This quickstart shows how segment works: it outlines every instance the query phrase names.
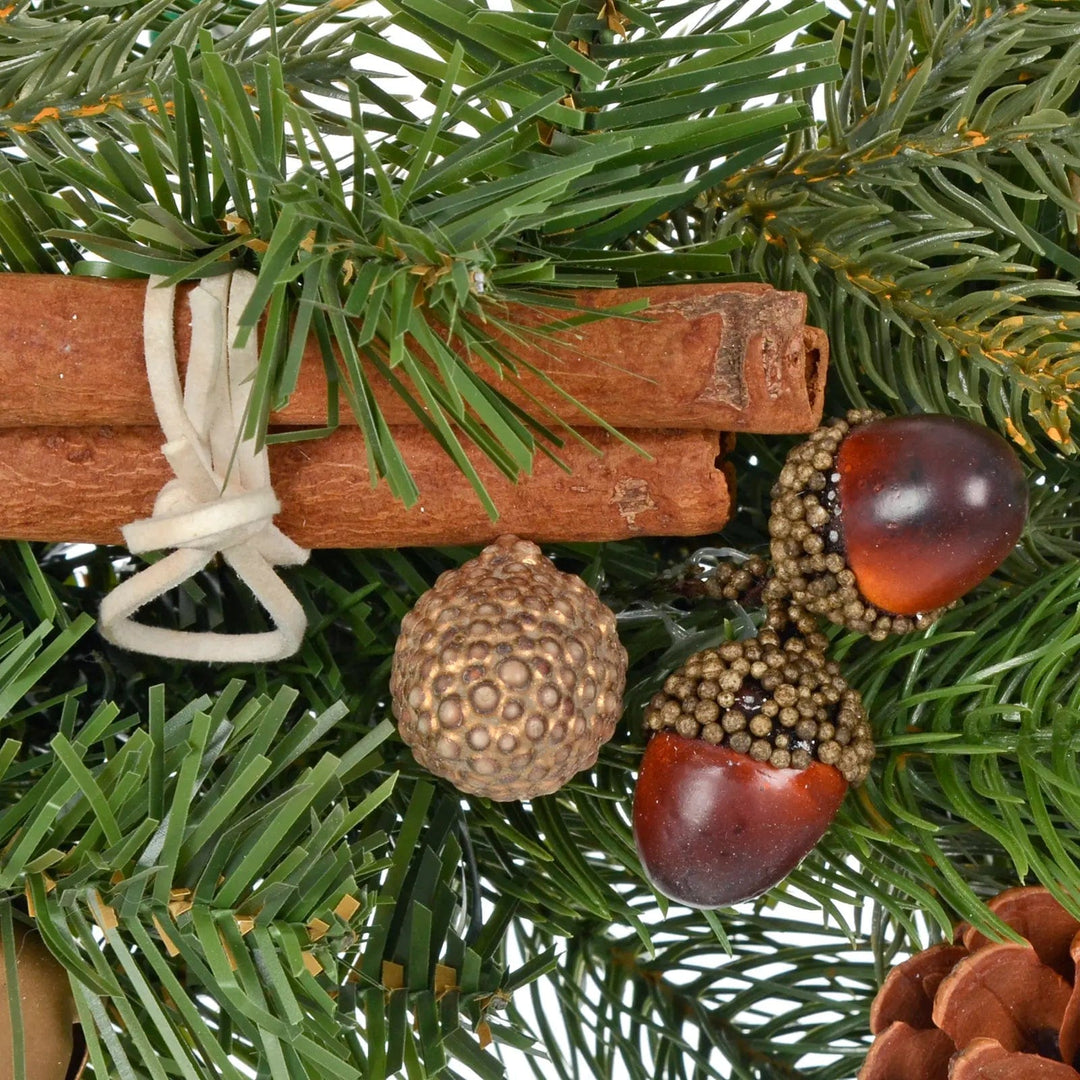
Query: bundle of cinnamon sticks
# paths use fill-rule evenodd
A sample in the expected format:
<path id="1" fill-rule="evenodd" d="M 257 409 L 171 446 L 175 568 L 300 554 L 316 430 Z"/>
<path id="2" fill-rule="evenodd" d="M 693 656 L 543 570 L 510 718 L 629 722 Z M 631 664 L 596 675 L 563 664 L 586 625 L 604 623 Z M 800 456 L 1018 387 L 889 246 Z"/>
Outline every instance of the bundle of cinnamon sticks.
<path id="1" fill-rule="evenodd" d="M 820 422 L 828 349 L 824 332 L 805 325 L 806 297 L 753 283 L 578 291 L 574 302 L 587 311 L 648 297 L 648 308 L 631 318 L 612 317 L 529 338 L 564 313 L 511 306 L 502 313 L 525 333 L 504 347 L 543 373 L 519 376 L 523 389 L 577 425 L 569 407 L 541 376 L 546 376 L 631 439 L 636 450 L 598 428 L 585 432 L 593 447 L 571 438 L 558 453 L 571 472 L 539 454 L 532 473 L 511 483 L 479 453 L 469 454 L 501 514 L 493 523 L 465 479 L 396 394 L 373 373 L 374 392 L 422 496 L 408 509 L 368 476 L 361 433 L 342 409 L 343 426 L 327 438 L 271 446 L 271 478 L 283 508 L 276 524 L 304 547 L 379 547 L 486 542 L 509 531 L 541 541 L 609 540 L 638 535 L 700 535 L 720 529 L 730 514 L 733 481 L 722 460 L 732 432 L 789 433 L 810 431 Z M 142 320 L 146 282 L 84 279 L 57 275 L 0 275 L 0 538 L 121 543 L 120 525 L 151 514 L 156 494 L 172 474 L 160 451 L 162 440 L 144 370 Z M 326 423 L 326 382 L 318 345 L 311 340 L 289 405 L 271 415 L 271 429 L 322 426 Z M 187 356 L 191 316 L 183 290 L 177 297 L 174 333 L 178 358 Z M 479 361 L 474 370 L 511 397 L 521 394 Z M 518 402 L 535 413 L 535 402 L 522 395 Z"/>

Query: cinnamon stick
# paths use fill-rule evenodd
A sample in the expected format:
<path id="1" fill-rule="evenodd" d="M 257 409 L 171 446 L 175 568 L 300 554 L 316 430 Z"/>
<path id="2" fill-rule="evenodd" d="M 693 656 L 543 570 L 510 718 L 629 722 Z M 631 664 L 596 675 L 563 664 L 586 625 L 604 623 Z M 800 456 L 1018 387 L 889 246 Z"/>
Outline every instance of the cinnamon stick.
<path id="1" fill-rule="evenodd" d="M 323 439 L 270 446 L 271 475 L 283 509 L 275 522 L 295 541 L 306 547 L 392 547 L 486 542 L 512 531 L 539 541 L 613 540 L 640 535 L 699 535 L 718 530 L 728 519 L 731 502 L 729 478 L 719 460 L 725 436 L 703 430 L 633 431 L 628 435 L 654 458 L 650 461 L 603 431 L 589 432 L 602 456 L 573 440 L 559 452 L 573 471 L 568 475 L 549 459 L 538 455 L 533 474 L 511 484 L 479 453 L 469 454 L 502 515 L 492 523 L 467 482 L 423 427 L 399 427 L 392 432 L 421 491 L 421 503 L 407 510 L 383 482 L 371 488 L 360 431 L 346 427 Z M 121 543 L 120 525 L 151 514 L 156 493 L 172 475 L 159 450 L 163 435 L 156 427 L 96 428 L 27 427 L 0 429 L 0 536 L 16 539 Z"/>
<path id="2" fill-rule="evenodd" d="M 599 309 L 648 297 L 649 309 L 632 317 L 605 318 L 550 336 L 533 334 L 529 344 L 492 335 L 507 351 L 538 367 L 582 403 L 619 428 L 684 428 L 785 433 L 811 431 L 820 422 L 829 345 L 822 331 L 805 326 L 806 298 L 802 293 L 778 291 L 761 284 L 706 284 L 580 291 L 573 294 L 581 309 Z M 140 280 L 99 280 L 60 275 L 0 274 L 0 428 L 26 425 L 121 426 L 153 425 L 156 418 L 144 372 L 142 314 L 146 283 Z M 311 338 L 304 356 L 299 382 L 286 407 L 271 416 L 271 425 L 321 425 L 326 422 L 326 379 L 317 343 Z M 415 423 L 415 417 L 378 375 L 368 369 L 377 399 L 390 425 Z M 585 418 L 540 379 L 524 372 L 520 384 L 572 423 Z M 496 310 L 522 330 L 537 332 L 561 314 L 512 304 Z M 191 327 L 186 288 L 177 298 L 175 334 L 178 358 L 186 358 Z M 535 414 L 535 403 L 477 359 L 470 364 L 483 377 Z M 352 419 L 344 406 L 342 420 Z"/>

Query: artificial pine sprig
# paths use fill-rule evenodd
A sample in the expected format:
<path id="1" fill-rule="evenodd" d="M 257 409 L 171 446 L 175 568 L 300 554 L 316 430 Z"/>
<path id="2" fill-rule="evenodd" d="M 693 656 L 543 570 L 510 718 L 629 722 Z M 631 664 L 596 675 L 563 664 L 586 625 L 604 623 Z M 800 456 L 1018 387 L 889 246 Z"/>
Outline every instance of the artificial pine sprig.
<path id="1" fill-rule="evenodd" d="M 358 865 L 357 948 L 331 936 L 321 946 L 361 1014 L 357 1037 L 366 1049 L 379 1032 L 412 1032 L 390 1038 L 389 1057 L 366 1058 L 371 1077 L 392 1074 L 397 1054 L 481 1063 L 499 1076 L 498 1059 L 480 1052 L 471 1028 L 486 1021 L 498 1045 L 517 1045 L 532 1031 L 555 1056 L 565 1052 L 550 1018 L 538 1027 L 520 1011 L 530 992 L 510 976 L 495 977 L 477 997 L 447 997 L 431 980 L 392 993 L 384 983 L 383 960 L 409 970 L 409 951 L 427 916 L 410 905 L 441 911 L 426 940 L 439 964 L 462 971 L 457 934 L 476 951 L 499 963 L 508 932 L 522 945 L 526 975 L 552 980 L 571 1019 L 571 1055 L 585 1075 L 605 1076 L 622 1059 L 635 1077 L 670 1061 L 688 1077 L 697 1063 L 716 1076 L 724 1059 L 748 1069 L 764 1061 L 781 1076 L 810 1052 L 827 1056 L 805 1076 L 849 1078 L 858 1065 L 865 1010 L 892 951 L 946 931 L 958 915 L 991 927 L 979 902 L 1025 872 L 1080 889 L 1071 826 L 1080 797 L 1075 769 L 1076 685 L 1069 659 L 1076 649 L 1076 597 L 1076 568 L 1064 568 L 1010 595 L 998 584 L 951 612 L 928 637 L 867 645 L 850 636 L 839 640 L 846 672 L 867 697 L 882 750 L 865 796 L 846 804 L 834 830 L 785 885 L 783 894 L 824 920 L 814 946 L 790 941 L 797 922 L 764 906 L 753 912 L 680 914 L 658 922 L 652 890 L 636 873 L 628 820 L 637 738 L 631 722 L 672 663 L 737 632 L 710 603 L 630 605 L 621 626 L 637 677 L 629 689 L 627 730 L 603 752 L 596 773 L 531 806 L 470 805 L 426 790 L 407 752 L 386 736 L 385 672 L 401 610 L 444 569 L 472 552 L 410 553 L 321 553 L 297 575 L 320 609 L 341 613 L 267 689 L 292 681 L 312 705 L 334 693 L 349 705 L 301 717 L 280 690 L 251 699 L 234 685 L 222 705 L 196 696 L 194 671 L 179 669 L 138 715 L 95 704 L 102 669 L 122 672 L 120 653 L 72 658 L 68 669 L 37 679 L 57 700 L 10 716 L 6 732 L 20 742 L 29 734 L 36 752 L 18 751 L 0 784 L 0 803 L 17 806 L 15 793 L 39 799 L 53 777 L 68 777 L 71 757 L 53 731 L 77 740 L 80 718 L 104 707 L 112 721 L 111 757 L 126 761 L 164 722 L 175 698 L 183 715 L 244 713 L 244 730 L 254 739 L 268 703 L 277 719 L 260 735 L 278 764 L 243 804 L 243 828 L 218 830 L 219 802 L 248 760 L 244 742 L 227 742 L 186 815 L 184 828 L 228 836 L 226 849 L 254 836 L 260 816 L 287 806 L 303 776 L 329 755 L 367 764 L 336 772 L 344 786 L 334 805 L 360 806 L 395 772 L 403 774 L 364 828 L 341 839 L 336 874 Z M 69 848 L 81 868 L 90 867 L 105 899 L 137 887 L 153 912 L 154 873 L 133 883 L 131 857 L 110 849 L 86 779 L 66 814 L 75 831 L 41 836 L 35 857 Z M 644 584 L 677 555 L 637 541 L 558 553 L 560 559 L 599 580 Z M 47 561 L 35 576 L 20 558 L 6 563 L 3 584 L 10 612 L 25 613 L 46 594 L 72 617 L 95 593 L 72 585 L 60 560 Z M 293 935 L 338 903 L 337 895 L 286 902 L 287 923 Z M 304 858 L 311 842 L 296 830 L 267 852 L 266 872 Z M 124 835 L 139 815 L 106 774 L 96 781 Z M 451 1045 L 428 1024 L 432 1009 L 445 1026 L 460 1009 L 465 1028 Z M 170 889 L 209 879 L 209 850 L 196 857 L 193 877 L 172 872 Z M 197 994 L 198 1039 L 216 1038 L 216 1012 Z M 252 914 L 241 883 L 221 909 Z M 93 746 L 84 761 L 95 778 L 109 765 Z M 164 761 L 166 785 L 179 784 L 178 757 Z M 138 916 L 156 950 L 164 947 L 150 918 Z M 80 697 L 59 692 L 85 680 L 96 679 Z M 277 753 L 289 717 L 301 724 Z M 571 1076 L 569 1061 L 536 1067 Z M 153 1024 L 135 1007 L 124 1023 Z M 695 1008 L 688 1010 L 684 981 L 691 975 Z M 355 966 L 376 981 L 347 982 Z M 364 611 L 359 639 L 347 620 Z M 59 863 L 44 869 L 62 887 Z M 169 785 L 157 805 L 176 803 Z M 8 896 L 24 895 L 25 873 Z M 117 941 L 140 945 L 121 927 Z M 509 1012 L 493 1007 L 509 996 Z"/>
<path id="2" fill-rule="evenodd" d="M 976 12 L 955 4 L 897 4 L 887 19 L 880 5 L 857 5 L 850 21 L 826 18 L 811 33 L 822 38 L 832 27 L 846 76 L 826 89 L 824 118 L 809 140 L 797 135 L 779 168 L 767 163 L 746 169 L 699 202 L 695 240 L 741 235 L 750 245 L 739 265 L 781 286 L 806 290 L 814 318 L 829 331 L 834 371 L 849 400 L 891 408 L 963 412 L 991 423 L 1033 455 L 1076 452 L 1072 431 L 1078 414 L 1080 323 L 1077 181 L 1080 158 L 1080 39 L 1074 11 L 1055 3 L 993 4 Z"/>
<path id="3" fill-rule="evenodd" d="M 473 947 L 468 899 L 455 884 L 462 848 L 446 829 L 429 830 L 424 821 L 434 793 L 429 783 L 406 784 L 396 847 L 387 852 L 398 773 L 383 771 L 380 750 L 393 729 L 386 721 L 339 755 L 311 752 L 345 714 L 340 703 L 323 714 L 294 717 L 295 691 L 245 699 L 236 681 L 215 699 L 197 698 L 172 717 L 165 712 L 163 687 L 151 690 L 145 721 L 104 703 L 79 724 L 65 702 L 65 721 L 44 746 L 8 740 L 1 755 L 0 891 L 33 916 L 33 925 L 70 973 L 92 1063 L 108 1062 L 118 1075 L 241 1077 L 246 1069 L 297 1078 L 317 1073 L 352 1080 L 394 1073 L 405 1057 L 422 1053 L 435 1074 L 448 1057 L 480 1056 L 462 1021 L 478 1028 L 500 988 L 523 986 L 543 972 L 536 966 L 507 974 L 499 960 L 497 937 Z M 421 1042 L 406 1036 L 408 1013 L 424 1026 Z"/>

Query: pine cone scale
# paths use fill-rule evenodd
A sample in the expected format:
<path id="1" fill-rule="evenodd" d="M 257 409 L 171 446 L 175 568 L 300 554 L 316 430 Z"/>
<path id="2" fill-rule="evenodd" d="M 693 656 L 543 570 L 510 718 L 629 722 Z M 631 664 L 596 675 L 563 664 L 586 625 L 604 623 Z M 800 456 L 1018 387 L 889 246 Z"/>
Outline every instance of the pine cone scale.
<path id="1" fill-rule="evenodd" d="M 926 949 L 894 968 L 887 977 L 872 1006 L 870 1016 L 871 1034 L 878 1035 L 894 1022 L 904 1022 L 916 1029 L 933 1028 L 932 1012 L 934 997 L 941 982 L 968 953 L 964 946 L 941 944 Z"/>
<path id="2" fill-rule="evenodd" d="M 1028 1052 L 1035 1051 L 1046 1041 L 1043 1032 L 1060 1030 L 1073 988 L 1056 972 L 1044 965 L 1033 948 L 1026 944 L 1000 943 L 986 946 L 962 960 L 940 984 L 934 1000 L 933 1019 L 936 1026 L 950 1035 L 958 1047 L 963 1048 L 977 1037 L 991 1037 L 1008 1050 Z"/>
<path id="3" fill-rule="evenodd" d="M 1064 1062 L 1071 1063 L 1074 1068 L 1080 1070 L 1080 978 L 1077 978 L 1060 1027 L 1059 1044 L 1061 1057 Z M 1075 971 L 1080 973 L 1080 931 L 1073 938 L 1070 948 L 1071 958 Z"/>
<path id="4" fill-rule="evenodd" d="M 956 1046 L 945 1033 L 935 1028 L 917 1028 L 902 1021 L 895 1021 L 874 1042 L 859 1077 L 877 1080 L 949 1080 L 949 1062 L 956 1052 Z"/>
<path id="5" fill-rule="evenodd" d="M 1072 979 L 1075 969 L 1071 946 L 1076 934 L 1080 932 L 1080 922 L 1063 908 L 1048 890 L 1021 887 L 1008 890 L 1000 894 L 988 904 L 988 909 L 1030 943 L 1043 963 L 1067 979 Z M 963 935 L 963 944 L 969 953 L 991 943 L 990 939 L 972 927 L 967 927 Z"/>
<path id="6" fill-rule="evenodd" d="M 1077 1074 L 1071 1066 L 1039 1056 L 1009 1051 L 992 1039 L 979 1039 L 973 1041 L 952 1061 L 947 1080 L 1074 1080 Z"/>

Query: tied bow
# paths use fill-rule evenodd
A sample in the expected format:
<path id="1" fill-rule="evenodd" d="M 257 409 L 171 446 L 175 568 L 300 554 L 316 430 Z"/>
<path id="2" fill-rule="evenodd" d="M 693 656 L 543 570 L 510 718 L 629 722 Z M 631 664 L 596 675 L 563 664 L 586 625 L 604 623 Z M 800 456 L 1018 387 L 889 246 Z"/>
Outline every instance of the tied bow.
<path id="1" fill-rule="evenodd" d="M 303 609 L 273 567 L 304 563 L 310 554 L 283 534 L 271 521 L 280 508 L 271 485 L 267 453 L 240 439 L 258 353 L 254 333 L 243 346 L 235 346 L 240 317 L 253 291 L 256 279 L 250 273 L 240 271 L 204 280 L 191 294 L 192 336 L 185 388 L 181 391 L 173 339 L 174 287 L 161 288 L 161 277 L 149 279 L 144 310 L 144 336 L 147 372 L 154 403 L 166 441 L 161 450 L 176 476 L 159 491 L 151 518 L 133 521 L 121 529 L 131 553 L 176 549 L 118 586 L 103 600 L 99 628 L 106 639 L 124 648 L 174 659 L 225 662 L 268 662 L 289 656 L 299 649 L 307 622 Z M 133 620 L 134 611 L 195 575 L 219 552 L 265 608 L 276 629 L 246 634 L 186 631 L 150 626 Z"/>

